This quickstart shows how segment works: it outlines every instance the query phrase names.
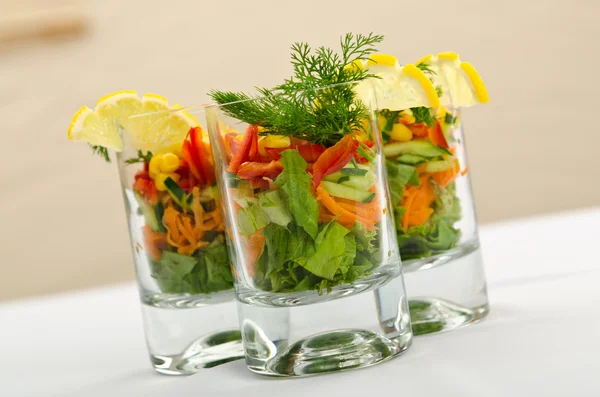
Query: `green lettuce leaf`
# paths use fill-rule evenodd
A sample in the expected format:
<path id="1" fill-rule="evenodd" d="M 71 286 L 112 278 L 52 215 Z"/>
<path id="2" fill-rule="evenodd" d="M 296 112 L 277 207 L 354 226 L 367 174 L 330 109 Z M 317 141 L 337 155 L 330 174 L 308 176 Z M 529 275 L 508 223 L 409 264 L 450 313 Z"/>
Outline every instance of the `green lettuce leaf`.
<path id="1" fill-rule="evenodd" d="M 415 167 L 408 165 L 396 163 L 388 160 L 386 162 L 386 166 L 388 177 L 388 184 L 393 204 L 396 205 L 401 202 L 404 186 L 408 184 L 419 186 L 419 178 Z"/>
<path id="2" fill-rule="evenodd" d="M 167 251 L 163 252 L 161 260 L 152 262 L 153 272 L 152 276 L 156 279 L 161 291 L 167 293 L 188 293 L 192 294 L 216 292 L 232 288 L 233 281 L 226 246 L 222 240 L 214 240 L 215 243 L 200 251 L 194 256 L 189 256 Z"/>
<path id="3" fill-rule="evenodd" d="M 348 240 L 344 238 L 350 231 L 335 221 L 331 221 L 323 227 L 317 236 L 315 243 L 316 250 L 314 254 L 299 260 L 300 265 L 313 274 L 328 280 L 333 280 L 339 268 L 344 264 L 347 272 L 347 266 L 353 263 L 356 252 L 356 244 L 353 238 L 351 247 L 348 243 Z"/>
<path id="4" fill-rule="evenodd" d="M 374 253 L 378 248 L 374 245 L 377 243 L 376 236 L 377 233 L 375 229 L 368 232 L 360 222 L 355 222 L 352 232 L 356 238 L 356 246 L 358 251 L 366 251 L 369 253 Z"/>
<path id="5" fill-rule="evenodd" d="M 312 180 L 311 176 L 307 172 L 307 163 L 296 150 L 287 150 L 282 153 L 281 161 L 283 166 L 283 171 L 278 177 L 275 182 L 277 185 L 281 186 L 287 197 L 290 211 L 296 223 L 306 231 L 313 239 L 317 239 L 318 228 L 319 206 L 317 201 L 311 192 Z"/>
<path id="6" fill-rule="evenodd" d="M 159 262 L 153 262 L 153 276 L 158 282 L 161 291 L 169 293 L 182 293 L 191 289 L 191 284 L 186 276 L 193 270 L 197 263 L 196 259 L 192 257 L 172 252 L 164 251 Z"/>
<path id="7" fill-rule="evenodd" d="M 272 222 L 282 226 L 287 226 L 291 222 L 292 218 L 289 210 L 282 197 L 282 191 L 276 190 L 259 195 L 258 203 L 262 209 L 267 215 Z"/>
<path id="8" fill-rule="evenodd" d="M 270 218 L 266 212 L 262 209 L 260 205 L 252 201 L 248 201 L 246 207 L 239 209 L 237 213 L 238 217 L 238 224 L 241 234 L 245 236 L 249 236 L 258 230 L 264 227 L 270 223 Z"/>

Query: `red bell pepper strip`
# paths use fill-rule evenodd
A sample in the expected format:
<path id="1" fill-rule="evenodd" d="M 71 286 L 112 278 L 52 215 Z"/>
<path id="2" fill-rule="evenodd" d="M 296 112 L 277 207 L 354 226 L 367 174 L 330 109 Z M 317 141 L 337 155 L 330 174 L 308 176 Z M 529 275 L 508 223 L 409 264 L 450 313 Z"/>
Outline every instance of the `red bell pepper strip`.
<path id="1" fill-rule="evenodd" d="M 308 163 L 314 162 L 318 160 L 318 159 L 327 149 L 323 146 L 318 144 L 308 144 L 300 145 L 296 147 L 299 153 L 304 159 Z"/>
<path id="2" fill-rule="evenodd" d="M 436 121 L 435 125 L 429 128 L 428 134 L 429 138 L 433 144 L 441 147 L 446 149 L 450 148 L 442 130 L 440 123 Z"/>
<path id="3" fill-rule="evenodd" d="M 420 123 L 416 124 L 411 124 L 406 126 L 410 129 L 414 136 L 421 138 L 427 137 L 429 132 L 429 127 L 424 123 Z"/>
<path id="4" fill-rule="evenodd" d="M 265 150 L 272 159 L 278 161 L 276 160 L 280 160 L 281 156 L 281 152 L 284 150 L 286 150 L 289 148 L 265 148 Z"/>
<path id="5" fill-rule="evenodd" d="M 281 153 L 286 150 L 290 149 L 297 150 L 307 163 L 311 163 L 315 162 L 326 149 L 324 146 L 317 144 L 310 144 L 306 143 L 297 145 L 292 144 L 290 147 L 280 148 L 265 148 L 265 150 L 273 160 L 279 160 L 281 157 Z"/>
<path id="6" fill-rule="evenodd" d="M 182 145 L 182 154 L 190 169 L 195 178 L 202 185 L 212 184 L 215 180 L 214 171 L 211 163 L 209 159 L 209 151 L 202 140 L 202 129 L 199 127 L 190 128 L 187 138 Z"/>
<path id="7" fill-rule="evenodd" d="M 237 174 L 239 178 L 249 180 L 260 179 L 263 177 L 267 177 L 271 179 L 275 179 L 283 170 L 282 162 L 273 160 L 269 163 L 251 162 L 247 162 L 241 165 L 238 170 Z"/>
<path id="8" fill-rule="evenodd" d="M 135 176 L 135 180 L 134 184 L 133 189 L 138 193 L 144 198 L 146 202 L 153 205 L 158 202 L 158 193 L 155 186 L 153 181 L 150 178 L 147 172 L 143 171 L 139 171 Z"/>
<path id="9" fill-rule="evenodd" d="M 249 161 L 250 157 L 251 148 L 255 143 L 256 147 L 256 151 L 258 151 L 258 126 L 249 125 L 247 129 L 240 147 L 233 156 L 232 160 L 230 161 L 229 166 L 227 170 L 228 172 L 237 173 L 240 166 L 243 162 Z"/>
<path id="10" fill-rule="evenodd" d="M 313 177 L 314 185 L 317 186 L 321 183 L 323 177 L 338 171 L 344 167 L 356 153 L 358 142 L 353 136 L 348 134 L 343 137 L 340 141 L 333 146 L 326 149 L 319 157 L 314 164 L 313 169 Z"/>

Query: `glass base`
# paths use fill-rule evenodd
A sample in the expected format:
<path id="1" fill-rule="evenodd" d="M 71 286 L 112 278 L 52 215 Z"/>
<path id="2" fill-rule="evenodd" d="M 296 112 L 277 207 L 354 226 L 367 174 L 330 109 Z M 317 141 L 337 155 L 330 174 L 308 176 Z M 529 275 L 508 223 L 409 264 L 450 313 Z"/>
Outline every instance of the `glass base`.
<path id="1" fill-rule="evenodd" d="M 339 299 L 331 298 L 320 303 L 309 305 L 269 307 L 238 302 L 247 364 L 249 369 L 258 374 L 281 377 L 300 377 L 366 367 L 384 362 L 402 353 L 410 347 L 412 339 L 407 303 L 405 299 L 403 282 L 401 276 L 379 288 L 373 293 L 359 293 Z M 374 294 L 375 305 L 371 302 Z"/>
<path id="2" fill-rule="evenodd" d="M 489 305 L 485 304 L 474 308 L 466 308 L 435 298 L 423 298 L 419 299 L 410 299 L 409 304 L 412 327 L 414 335 L 421 335 L 452 330 L 465 325 L 475 323 L 483 319 L 489 312 Z"/>
<path id="3" fill-rule="evenodd" d="M 241 339 L 241 334 L 238 328 L 236 309 L 234 302 L 229 302 L 214 304 L 207 304 L 207 302 L 217 302 L 223 299 L 207 300 L 206 296 L 194 295 L 181 295 L 179 300 L 173 295 L 169 295 L 167 300 L 153 300 L 151 305 L 146 302 L 141 305 L 147 344 L 152 365 L 160 373 L 170 375 L 190 375 L 203 369 L 239 359 L 244 357 Z M 233 298 L 229 292 L 229 299 Z"/>
<path id="4" fill-rule="evenodd" d="M 420 335 L 451 330 L 469 324 L 477 322 L 484 318 L 489 311 L 486 282 L 480 248 L 477 243 L 463 245 L 452 250 L 429 258 L 425 258 L 407 262 L 405 266 L 405 280 L 409 297 L 409 305 L 413 331 L 414 335 Z"/>
<path id="5" fill-rule="evenodd" d="M 157 372 L 168 375 L 190 375 L 195 373 L 204 368 L 209 368 L 232 361 L 244 358 L 240 332 L 237 330 L 230 330 L 208 335 L 198 340 L 188 347 L 182 354 L 171 356 L 166 356 L 150 355 L 151 362 Z"/>

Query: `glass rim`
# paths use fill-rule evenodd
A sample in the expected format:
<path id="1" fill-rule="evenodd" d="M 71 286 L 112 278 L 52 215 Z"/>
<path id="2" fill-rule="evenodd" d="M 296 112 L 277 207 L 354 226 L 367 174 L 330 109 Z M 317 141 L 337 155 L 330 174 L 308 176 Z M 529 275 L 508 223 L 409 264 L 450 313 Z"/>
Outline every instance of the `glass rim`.
<path id="1" fill-rule="evenodd" d="M 274 94 L 269 96 L 260 94 L 252 97 L 248 93 L 249 98 L 241 100 L 228 102 L 222 104 L 214 103 L 194 105 L 187 106 L 175 109 L 169 109 L 138 114 L 130 116 L 127 119 L 132 119 L 153 116 L 151 115 L 185 112 L 192 114 L 210 109 L 226 108 L 228 106 L 235 104 L 258 101 L 266 99 L 268 97 L 276 97 L 286 95 L 282 92 L 274 92 Z M 351 82 L 347 82 L 325 85 L 327 86 L 308 88 L 298 91 L 298 93 L 301 93 L 309 91 L 320 91 L 335 88 L 349 86 L 354 86 L 368 80 L 360 80 L 362 81 Z"/>

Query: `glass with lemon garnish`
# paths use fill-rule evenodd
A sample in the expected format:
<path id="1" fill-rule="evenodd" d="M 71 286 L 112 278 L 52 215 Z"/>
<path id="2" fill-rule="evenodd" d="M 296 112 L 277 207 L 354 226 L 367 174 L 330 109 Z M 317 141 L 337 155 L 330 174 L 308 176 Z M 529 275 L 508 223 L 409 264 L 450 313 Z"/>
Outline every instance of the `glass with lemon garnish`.
<path id="1" fill-rule="evenodd" d="M 485 277 L 469 177 L 463 131 L 459 109 L 488 101 L 487 91 L 475 69 L 469 64 L 460 60 L 456 53 L 447 52 L 425 57 L 413 65 L 400 66 L 394 56 L 383 54 L 373 54 L 368 61 L 355 65 L 366 69 L 380 78 L 368 82 L 376 87 L 378 103 L 378 123 L 381 133 L 395 218 L 397 236 L 407 285 L 413 330 L 416 335 L 452 329 L 479 320 L 489 312 Z M 364 84 L 358 90 L 368 92 L 369 86 Z"/>
<path id="2" fill-rule="evenodd" d="M 94 110 L 84 107 L 74 116 L 69 133 L 70 139 L 86 141 L 108 160 L 108 149 L 115 151 L 121 179 L 141 300 L 146 338 L 152 364 L 158 372 L 175 375 L 190 374 L 243 356 L 234 305 L 230 302 L 233 298 L 232 285 L 233 280 L 226 246 L 219 198 L 215 183 L 214 167 L 208 139 L 197 119 L 177 106 L 170 106 L 164 98 L 149 93 L 140 99 L 134 91 L 121 91 L 102 98 Z"/>
<path id="3" fill-rule="evenodd" d="M 347 64 L 369 55 L 384 37 L 371 34 L 366 36 L 347 34 L 340 39 L 341 52 L 321 47 L 313 51 L 306 42 L 292 45 L 293 76 L 274 88 L 259 88 L 256 96 L 235 92 L 213 90 L 209 94 L 217 104 L 206 108 L 207 126 L 211 140 L 219 189 L 221 193 L 231 260 L 235 271 L 235 287 L 247 367 L 256 373 L 280 377 L 312 375 L 365 367 L 382 363 L 398 356 L 410 347 L 412 336 L 393 219 L 385 177 L 384 160 L 370 101 L 361 101 L 353 89 L 370 75 L 358 69 L 345 68 Z"/>

